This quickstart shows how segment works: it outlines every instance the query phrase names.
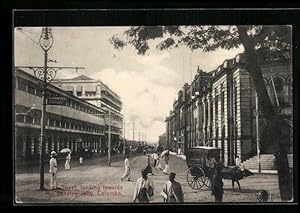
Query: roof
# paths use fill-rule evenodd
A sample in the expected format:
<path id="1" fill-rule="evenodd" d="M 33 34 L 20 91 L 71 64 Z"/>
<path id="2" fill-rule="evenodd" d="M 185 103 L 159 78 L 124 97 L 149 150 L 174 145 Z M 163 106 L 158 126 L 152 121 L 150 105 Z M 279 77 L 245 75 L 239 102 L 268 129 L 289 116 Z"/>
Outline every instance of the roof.
<path id="1" fill-rule="evenodd" d="M 84 75 L 79 75 L 81 76 L 78 76 L 74 78 L 70 79 L 73 80 L 94 80 Z"/>

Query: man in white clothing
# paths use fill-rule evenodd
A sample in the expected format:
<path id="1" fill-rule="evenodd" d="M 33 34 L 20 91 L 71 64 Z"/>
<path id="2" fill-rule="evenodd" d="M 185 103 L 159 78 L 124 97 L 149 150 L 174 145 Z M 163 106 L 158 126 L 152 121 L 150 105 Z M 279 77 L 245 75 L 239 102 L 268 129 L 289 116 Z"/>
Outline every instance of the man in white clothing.
<path id="1" fill-rule="evenodd" d="M 164 199 L 164 202 L 184 202 L 184 197 L 181 185 L 179 182 L 175 181 L 175 179 L 176 173 L 171 172 L 169 176 L 169 180 L 167 181 L 163 187 L 163 191 L 161 193 Z"/>
<path id="2" fill-rule="evenodd" d="M 123 178 L 127 178 L 128 181 L 130 181 L 131 176 L 130 172 L 131 173 L 130 169 L 131 170 L 129 162 L 129 156 L 127 155 L 124 161 L 125 170 L 124 173 L 121 178 L 122 181 L 125 179 Z"/>
<path id="3" fill-rule="evenodd" d="M 143 168 L 141 171 L 142 177 L 138 178 L 134 190 L 133 198 L 133 202 L 145 203 L 149 203 L 149 202 L 154 194 L 154 186 L 152 181 L 148 178 L 147 174 Z"/>
<path id="4" fill-rule="evenodd" d="M 70 165 L 71 155 L 69 152 L 67 156 L 66 155 L 65 169 L 66 170 L 70 170 Z"/>
<path id="5" fill-rule="evenodd" d="M 50 167 L 49 171 L 51 175 L 50 182 L 50 189 L 56 189 L 57 187 L 57 159 L 56 161 L 57 153 L 54 151 L 52 151 L 51 154 L 51 158 L 49 162 Z"/>

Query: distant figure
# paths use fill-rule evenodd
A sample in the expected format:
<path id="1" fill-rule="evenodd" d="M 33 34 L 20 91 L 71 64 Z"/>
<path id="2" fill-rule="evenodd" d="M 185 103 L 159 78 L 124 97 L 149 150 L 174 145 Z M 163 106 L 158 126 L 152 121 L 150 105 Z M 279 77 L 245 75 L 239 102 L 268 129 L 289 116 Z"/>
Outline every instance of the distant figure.
<path id="1" fill-rule="evenodd" d="M 176 173 L 171 172 L 169 176 L 169 180 L 167 181 L 163 187 L 163 190 L 161 194 L 163 196 L 164 202 L 168 203 L 177 202 L 184 202 L 184 197 L 181 185 L 179 182 L 175 181 L 175 179 Z"/>
<path id="2" fill-rule="evenodd" d="M 124 161 L 124 165 L 125 169 L 124 173 L 121 178 L 122 182 L 126 177 L 129 182 L 131 177 L 131 176 L 130 172 L 131 173 L 130 169 L 131 170 L 129 162 L 129 156 L 127 155 Z"/>
<path id="3" fill-rule="evenodd" d="M 168 152 L 164 155 L 165 161 L 165 169 L 163 171 L 164 174 L 168 175 L 169 167 L 168 163 L 169 161 L 169 152 Z"/>
<path id="4" fill-rule="evenodd" d="M 147 152 L 146 149 L 143 149 L 143 153 L 145 156 Z"/>
<path id="5" fill-rule="evenodd" d="M 158 157 L 157 161 L 156 168 L 160 168 L 158 169 L 163 170 L 161 166 L 160 159 L 161 159 L 159 154 L 158 152 Z"/>
<path id="6" fill-rule="evenodd" d="M 235 159 L 235 166 L 241 169 L 243 169 L 243 165 L 242 164 L 239 156 L 237 155 Z"/>
<path id="7" fill-rule="evenodd" d="M 147 165 L 145 169 L 145 171 L 148 175 L 149 173 L 153 175 L 154 175 L 152 171 L 152 169 L 150 159 L 150 154 L 148 154 L 147 157 Z"/>
<path id="8" fill-rule="evenodd" d="M 147 174 L 143 168 L 141 171 L 142 177 L 138 178 L 134 190 L 133 198 L 133 202 L 145 203 L 149 203 L 149 202 L 151 198 L 154 194 L 154 186 L 152 181 L 148 178 Z"/>
<path id="9" fill-rule="evenodd" d="M 68 151 L 67 157 L 66 155 L 65 169 L 66 170 L 70 170 L 71 169 L 70 164 L 71 159 L 71 155 Z"/>
<path id="10" fill-rule="evenodd" d="M 156 170 L 157 164 L 157 162 L 159 158 L 159 155 L 155 152 L 153 155 L 154 162 L 153 165 Z"/>
<path id="11" fill-rule="evenodd" d="M 54 150 L 53 152 L 52 150 L 50 158 L 51 156 L 51 158 L 49 162 L 50 167 L 49 171 L 51 175 L 50 182 L 50 189 L 56 189 L 57 187 L 57 159 L 56 161 L 57 154 Z"/>
<path id="12" fill-rule="evenodd" d="M 83 158 L 84 157 L 80 156 L 79 160 L 81 167 L 83 164 Z"/>
<path id="13" fill-rule="evenodd" d="M 211 186 L 212 194 L 215 198 L 215 202 L 222 202 L 223 194 L 223 184 L 221 172 L 222 167 L 219 165 L 218 164 L 215 168 L 215 172 L 213 176 L 212 177 Z"/>

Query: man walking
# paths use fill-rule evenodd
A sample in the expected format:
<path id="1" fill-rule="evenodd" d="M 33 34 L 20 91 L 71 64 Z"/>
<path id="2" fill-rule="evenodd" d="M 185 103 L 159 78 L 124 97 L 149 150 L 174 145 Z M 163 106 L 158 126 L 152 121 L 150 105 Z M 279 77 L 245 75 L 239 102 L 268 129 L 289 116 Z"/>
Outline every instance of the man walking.
<path id="1" fill-rule="evenodd" d="M 71 167 L 70 166 L 71 155 L 68 151 L 68 153 L 66 157 L 65 168 L 65 170 L 70 170 Z"/>
<path id="2" fill-rule="evenodd" d="M 54 151 L 52 151 L 50 156 L 51 158 L 49 162 L 50 167 L 49 171 L 51 175 L 50 182 L 50 189 L 53 190 L 51 189 L 56 189 L 57 187 L 57 159 L 56 161 L 57 153 Z"/>
<path id="3" fill-rule="evenodd" d="M 125 170 L 124 173 L 121 178 L 122 182 L 124 179 L 124 178 L 128 178 L 127 179 L 129 182 L 131 177 L 130 171 L 131 173 L 130 169 L 131 170 L 129 162 L 129 156 L 127 155 L 124 161 Z"/>
<path id="4" fill-rule="evenodd" d="M 171 172 L 169 176 L 169 179 L 165 184 L 163 188 L 163 190 L 161 194 L 163 196 L 164 202 L 169 203 L 180 202 L 184 202 L 184 197 L 181 185 L 179 182 L 175 181 L 175 179 L 176 173 Z"/>
<path id="5" fill-rule="evenodd" d="M 215 202 L 222 202 L 223 194 L 223 184 L 221 172 L 222 166 L 218 164 L 215 168 L 215 172 L 213 176 L 212 177 L 211 186 L 212 194 L 215 198 Z"/>
<path id="6" fill-rule="evenodd" d="M 159 158 L 158 154 L 156 152 L 153 154 L 154 164 L 153 162 L 153 166 L 156 170 L 157 164 L 157 162 Z"/>
<path id="7" fill-rule="evenodd" d="M 163 173 L 167 175 L 169 171 L 169 164 L 168 166 L 169 158 L 169 151 L 164 155 L 165 161 L 165 170 L 164 168 Z"/>
<path id="8" fill-rule="evenodd" d="M 149 202 L 151 198 L 154 194 L 154 186 L 152 181 L 148 178 L 147 174 L 143 168 L 141 171 L 142 177 L 138 178 L 138 179 L 135 186 L 133 197 L 133 202 L 145 203 L 149 203 Z"/>

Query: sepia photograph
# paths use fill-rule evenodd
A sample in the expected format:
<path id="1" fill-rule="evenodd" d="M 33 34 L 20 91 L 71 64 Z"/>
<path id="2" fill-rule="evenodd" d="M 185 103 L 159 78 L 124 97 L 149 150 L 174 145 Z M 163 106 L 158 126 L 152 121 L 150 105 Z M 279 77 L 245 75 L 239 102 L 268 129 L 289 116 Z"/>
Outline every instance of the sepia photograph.
<path id="1" fill-rule="evenodd" d="M 252 204 L 293 203 L 295 198 L 293 171 L 294 140 L 293 135 L 293 25 L 193 25 L 69 26 L 49 26 L 15 26 L 13 30 L 13 95 L 14 205 L 39 204 L 148 204 L 198 204 L 247 203 Z"/>

